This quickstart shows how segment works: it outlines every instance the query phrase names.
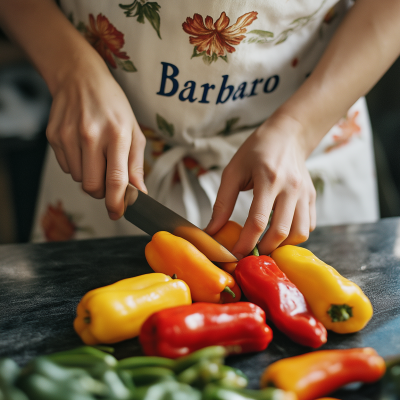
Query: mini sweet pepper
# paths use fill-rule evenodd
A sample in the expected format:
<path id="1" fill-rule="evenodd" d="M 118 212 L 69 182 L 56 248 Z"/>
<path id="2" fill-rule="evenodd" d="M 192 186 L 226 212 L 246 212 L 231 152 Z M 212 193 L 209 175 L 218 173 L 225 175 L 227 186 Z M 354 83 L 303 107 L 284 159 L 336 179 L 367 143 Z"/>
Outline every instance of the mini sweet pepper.
<path id="1" fill-rule="evenodd" d="M 289 337 L 294 341 L 305 346 L 316 348 L 324 344 L 327 340 L 327 332 L 325 328 L 314 316 L 302 293 L 299 290 L 286 276 L 278 267 L 273 259 L 268 256 L 262 256 L 253 255 L 242 258 L 238 263 L 235 272 L 236 279 L 247 299 L 261 307 L 266 313 L 268 319 L 273 322 L 278 329 Z M 257 248 L 253 252 L 258 253 Z"/>
<path id="2" fill-rule="evenodd" d="M 187 240 L 164 231 L 160 231 L 153 235 L 152 240 L 146 245 L 145 254 L 148 263 L 155 272 L 160 272 L 181 279 L 186 282 L 190 289 L 193 301 L 200 301 L 212 303 L 219 303 L 236 302 L 240 300 L 241 292 L 233 277 L 213 264 L 209 259 Z"/>
<path id="3" fill-rule="evenodd" d="M 318 258 L 310 251 L 302 247 L 287 245 L 279 248 L 272 252 L 271 256 L 276 262 L 279 267 L 300 290 L 308 301 L 313 312 L 326 328 L 337 333 L 352 333 L 363 329 L 373 315 L 373 309 L 370 301 L 358 285 L 339 274 L 335 269 Z"/>
<path id="4" fill-rule="evenodd" d="M 232 252 L 233 249 L 240 236 L 240 234 L 243 228 L 241 225 L 234 221 L 229 220 L 219 231 L 212 236 L 213 238 L 228 250 Z M 234 272 L 238 262 L 219 262 L 217 265 L 227 272 L 234 276 Z"/>
<path id="5" fill-rule="evenodd" d="M 74 321 L 74 328 L 85 344 L 92 345 L 103 343 L 114 343 L 138 336 L 143 322 L 153 313 L 165 308 L 191 304 L 190 289 L 184 281 L 176 279 L 161 273 L 152 273 L 122 280 L 110 285 L 89 291 L 81 300 L 77 307 L 77 315 Z"/>
<path id="6" fill-rule="evenodd" d="M 322 350 L 280 360 L 273 363 L 265 369 L 261 378 L 261 387 L 266 387 L 270 386 L 296 393 L 298 400 L 313 400 L 319 397 L 324 396 L 334 391 L 347 384 L 355 382 L 371 383 L 377 381 L 384 375 L 386 367 L 383 359 L 373 348 L 353 348 L 348 349 Z"/>
<path id="7" fill-rule="evenodd" d="M 162 310 L 151 315 L 143 324 L 139 338 L 141 344 L 146 355 L 174 358 L 180 357 L 191 353 L 205 347 L 218 345 L 226 347 L 228 353 L 238 354 L 248 352 L 261 351 L 265 349 L 272 339 L 272 331 L 265 322 L 265 313 L 261 308 L 254 304 L 247 302 L 243 302 L 227 304 L 217 304 L 198 302 L 193 304 Z"/>

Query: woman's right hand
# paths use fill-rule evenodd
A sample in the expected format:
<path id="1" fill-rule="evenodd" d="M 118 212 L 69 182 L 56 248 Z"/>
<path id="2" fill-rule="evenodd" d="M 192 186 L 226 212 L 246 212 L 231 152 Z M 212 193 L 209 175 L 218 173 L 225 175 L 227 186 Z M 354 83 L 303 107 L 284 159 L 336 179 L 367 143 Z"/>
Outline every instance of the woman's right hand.
<path id="1" fill-rule="evenodd" d="M 82 182 L 83 190 L 96 198 L 104 198 L 111 219 L 117 219 L 123 215 L 124 207 L 124 195 L 128 181 L 142 191 L 146 191 L 143 179 L 143 158 L 145 139 L 124 93 L 112 76 L 101 56 L 76 29 L 65 16 L 53 0 L 0 0 L 0 23 L 5 32 L 22 47 L 45 80 L 48 86 L 53 99 L 47 131 L 48 139 L 64 172 L 69 173 L 75 181 Z"/>
<path id="2" fill-rule="evenodd" d="M 102 59 L 95 54 L 94 60 L 86 61 L 77 68 L 71 68 L 52 92 L 53 99 L 47 131 L 47 138 L 63 171 L 70 174 L 75 182 L 82 182 L 82 189 L 94 198 L 100 199 L 105 197 L 105 202 L 110 218 L 115 220 L 121 217 L 124 211 L 124 194 L 129 181 L 140 190 L 147 191 L 143 181 L 143 155 L 146 142 L 128 101 L 124 93 L 109 71 Z"/>

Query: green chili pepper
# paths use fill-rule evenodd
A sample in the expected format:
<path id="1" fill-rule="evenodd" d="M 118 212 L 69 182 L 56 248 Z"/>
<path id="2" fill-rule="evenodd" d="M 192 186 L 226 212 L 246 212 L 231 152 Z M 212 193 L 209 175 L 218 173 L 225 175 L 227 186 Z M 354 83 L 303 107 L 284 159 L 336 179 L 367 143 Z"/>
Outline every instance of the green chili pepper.
<path id="1" fill-rule="evenodd" d="M 4 358 L 0 359 L 0 384 L 9 384 L 13 385 L 15 381 L 20 369 L 14 360 L 13 360 L 9 358 Z"/>
<path id="2" fill-rule="evenodd" d="M 246 375 L 240 370 L 236 368 L 231 367 L 224 365 L 220 366 L 220 371 L 221 375 L 219 380 L 216 382 L 218 385 L 230 388 L 243 388 L 247 387 L 248 383 L 248 379 Z"/>
<path id="3" fill-rule="evenodd" d="M 95 379 L 85 370 L 81 368 L 63 368 L 49 360 L 46 356 L 42 356 L 31 361 L 26 367 L 22 369 L 17 380 L 17 386 L 18 386 L 25 390 L 25 385 L 32 386 L 27 382 L 31 381 L 30 377 L 36 375 L 44 377 L 60 387 L 64 387 L 76 394 L 89 395 L 93 394 L 102 396 L 107 395 L 110 391 L 109 385 L 106 384 Z M 38 378 L 33 378 L 37 380 Z"/>
<path id="4" fill-rule="evenodd" d="M 176 360 L 175 368 L 174 369 L 176 373 L 180 373 L 180 372 L 197 363 L 203 359 L 208 359 L 218 363 L 222 364 L 224 358 L 227 354 L 227 350 L 222 346 L 210 346 L 207 347 L 192 353 L 192 354 L 182 357 Z"/>
<path id="5" fill-rule="evenodd" d="M 109 396 L 114 399 L 123 400 L 133 399 L 134 393 L 129 390 L 116 372 L 112 370 L 106 370 L 103 375 L 102 380 L 108 387 L 110 391 Z"/>
<path id="6" fill-rule="evenodd" d="M 135 400 L 197 400 L 201 400 L 202 396 L 201 392 L 195 389 L 188 385 L 174 381 L 165 381 L 151 386 L 142 391 L 138 393 L 141 397 L 135 397 Z"/>
<path id="7" fill-rule="evenodd" d="M 269 388 L 260 390 L 242 389 L 232 389 L 224 387 L 219 386 L 214 384 L 210 384 L 203 390 L 203 396 L 202 400 L 270 400 L 288 400 L 292 399 L 293 400 L 293 396 L 282 390 L 273 388 Z"/>
<path id="8" fill-rule="evenodd" d="M 20 390 L 17 388 L 10 386 L 2 386 L 0 383 L 0 400 L 29 400 L 25 393 Z"/>
<path id="9" fill-rule="evenodd" d="M 153 384 L 162 381 L 166 381 L 175 380 L 174 372 L 168 368 L 158 367 L 144 367 L 142 368 L 138 368 L 131 370 L 126 370 L 126 372 L 132 380 L 135 386 L 144 386 Z"/>
<path id="10" fill-rule="evenodd" d="M 379 400 L 392 400 L 400 398 L 400 358 L 397 356 L 386 358 L 386 370 L 385 374 L 381 380 L 381 390 Z"/>
<path id="11" fill-rule="evenodd" d="M 167 368 L 174 369 L 176 363 L 175 360 L 163 357 L 149 356 L 141 356 L 137 357 L 130 357 L 122 360 L 118 362 L 117 369 L 131 369 L 145 367 L 163 367 Z"/>
<path id="12" fill-rule="evenodd" d="M 209 383 L 217 380 L 221 378 L 220 364 L 205 359 L 192 366 L 186 369 L 177 376 L 177 381 L 184 383 L 194 386 L 198 388 L 202 388 Z"/>
<path id="13" fill-rule="evenodd" d="M 96 400 L 93 396 L 88 393 L 77 393 L 71 385 L 65 384 L 69 381 L 62 382 L 53 380 L 37 373 L 33 373 L 24 378 L 19 384 L 24 391 L 28 396 L 30 400 Z"/>
<path id="14" fill-rule="evenodd" d="M 74 369 L 73 371 L 63 368 L 51 361 L 45 356 L 41 356 L 34 359 L 25 366 L 21 371 L 18 380 L 35 373 L 42 375 L 54 381 L 63 381 L 68 379 L 72 376 L 81 373 L 85 373 L 85 371 L 81 369 Z"/>
<path id="15" fill-rule="evenodd" d="M 13 359 L 7 358 L 2 358 L 0 361 L 0 400 L 28 400 L 27 396 L 20 390 L 14 386 L 17 377 L 20 369 Z"/>
<path id="16" fill-rule="evenodd" d="M 116 371 L 116 372 L 123 383 L 128 390 L 132 393 L 134 393 L 136 389 L 135 385 L 134 385 L 133 381 L 130 376 L 126 371 L 122 370 L 121 370 Z"/>
<path id="17" fill-rule="evenodd" d="M 46 357 L 50 360 L 59 365 L 68 367 L 69 366 L 86 368 L 91 367 L 99 363 L 103 363 L 110 367 L 114 367 L 117 365 L 118 361 L 110 354 L 103 353 L 103 356 L 87 353 L 74 353 L 65 352 L 61 353 L 55 353 Z"/>

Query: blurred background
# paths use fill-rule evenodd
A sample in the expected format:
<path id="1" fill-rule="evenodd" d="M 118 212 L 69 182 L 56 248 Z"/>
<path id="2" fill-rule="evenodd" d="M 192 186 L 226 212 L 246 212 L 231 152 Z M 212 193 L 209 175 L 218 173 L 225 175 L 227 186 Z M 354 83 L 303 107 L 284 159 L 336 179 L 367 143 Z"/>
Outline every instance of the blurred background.
<path id="1" fill-rule="evenodd" d="M 30 233 L 40 181 L 41 172 L 47 143 L 45 133 L 51 102 L 51 98 L 44 82 L 19 49 L 9 41 L 0 30 L 0 244 L 11 243 L 21 243 L 29 241 Z M 400 160 L 398 155 L 400 147 L 400 60 L 399 58 L 366 97 L 369 108 L 374 137 L 374 143 L 379 189 L 380 213 L 382 218 L 400 216 Z"/>

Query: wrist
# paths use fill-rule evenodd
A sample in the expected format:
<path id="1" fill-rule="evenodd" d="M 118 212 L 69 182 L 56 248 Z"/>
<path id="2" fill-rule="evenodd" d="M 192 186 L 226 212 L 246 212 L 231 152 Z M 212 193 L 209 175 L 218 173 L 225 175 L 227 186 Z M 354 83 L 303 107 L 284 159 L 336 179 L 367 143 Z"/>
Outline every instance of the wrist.
<path id="1" fill-rule="evenodd" d="M 300 120 L 296 118 L 284 109 L 280 108 L 274 112 L 264 123 L 265 128 L 277 128 L 273 131 L 279 132 L 280 138 L 278 139 L 282 140 L 282 135 L 285 135 L 284 142 L 291 141 L 296 142 L 296 146 L 302 156 L 306 159 L 311 153 L 313 149 L 312 144 L 309 143 L 309 139 L 310 139 L 306 133 L 305 125 Z"/>
<path id="2" fill-rule="evenodd" d="M 50 66 L 48 66 L 42 74 L 49 88 L 50 92 L 53 96 L 63 87 L 67 84 L 74 82 L 84 81 L 100 74 L 109 74 L 108 68 L 105 62 L 92 46 L 85 41 L 83 44 L 82 48 L 75 48 L 71 51 L 66 53 L 66 57 L 62 56 L 54 60 L 55 62 Z"/>

